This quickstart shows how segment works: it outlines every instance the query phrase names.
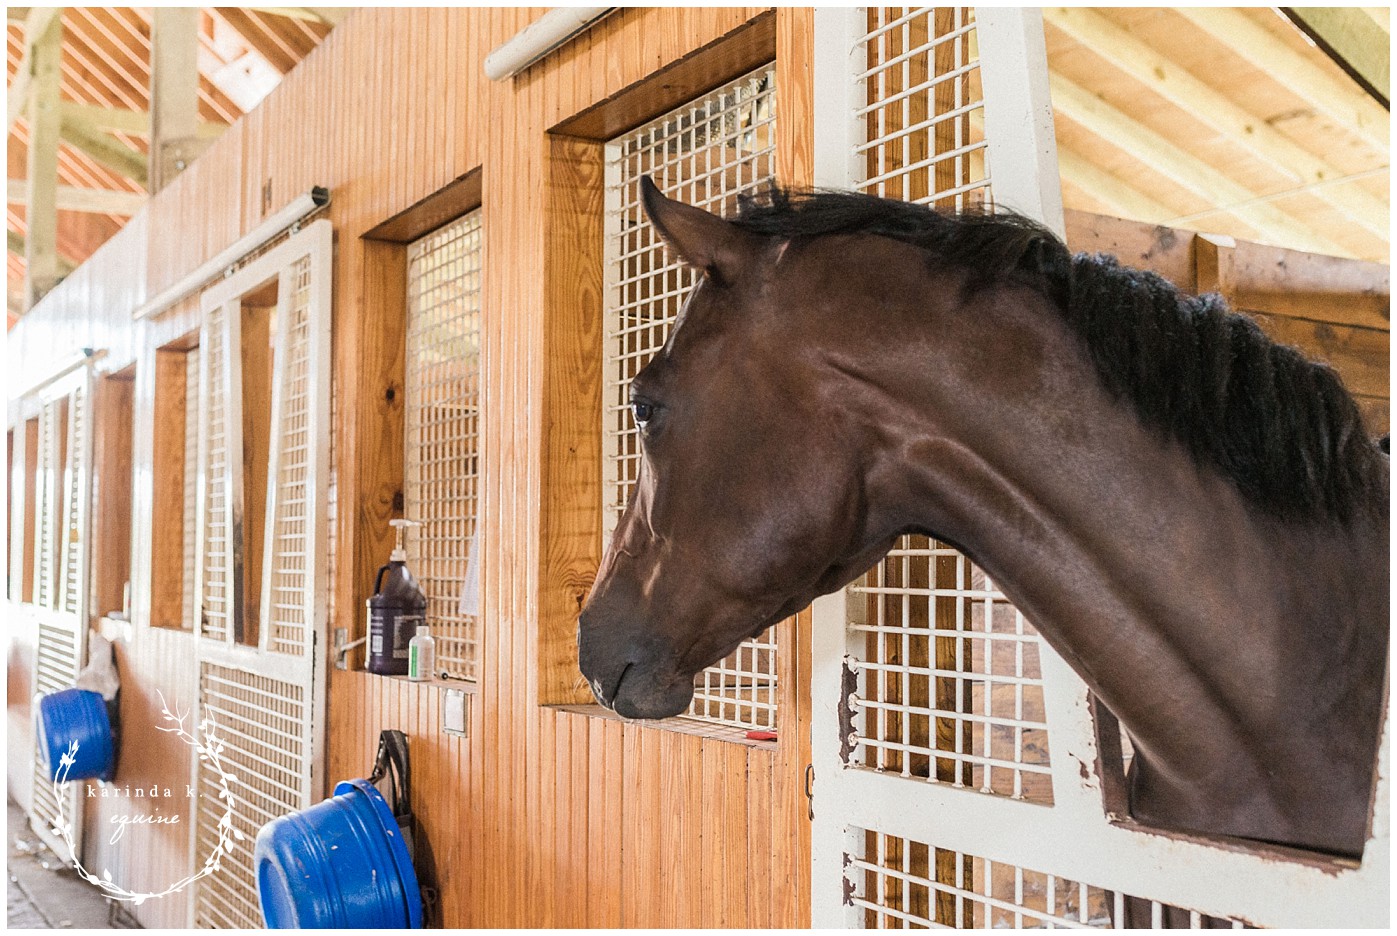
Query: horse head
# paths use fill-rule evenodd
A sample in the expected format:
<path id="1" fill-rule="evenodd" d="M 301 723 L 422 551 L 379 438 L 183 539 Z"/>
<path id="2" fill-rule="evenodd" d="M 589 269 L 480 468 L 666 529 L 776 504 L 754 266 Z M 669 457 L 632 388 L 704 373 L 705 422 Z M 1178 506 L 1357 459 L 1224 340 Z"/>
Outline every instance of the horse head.
<path id="1" fill-rule="evenodd" d="M 784 241 L 748 232 L 712 214 L 666 198 L 646 178 L 643 199 L 649 218 L 672 250 L 705 275 L 688 299 L 667 342 L 632 382 L 631 405 L 643 452 L 637 483 L 604 558 L 579 624 L 580 666 L 600 702 L 629 717 L 663 718 L 683 712 L 692 697 L 694 676 L 751 638 L 864 570 L 877 556 L 864 554 L 866 504 L 859 463 L 861 450 L 838 417 L 821 376 L 832 364 L 814 352 L 818 316 L 805 320 L 799 333 L 781 323 L 792 308 L 818 306 L 828 286 L 792 260 Z"/>

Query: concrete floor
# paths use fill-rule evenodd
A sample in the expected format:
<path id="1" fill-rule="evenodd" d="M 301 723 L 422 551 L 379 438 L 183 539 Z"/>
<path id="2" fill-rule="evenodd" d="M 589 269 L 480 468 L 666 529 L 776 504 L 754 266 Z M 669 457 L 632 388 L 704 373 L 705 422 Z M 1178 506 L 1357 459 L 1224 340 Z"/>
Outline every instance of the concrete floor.
<path id="1" fill-rule="evenodd" d="M 135 928 L 136 924 L 120 906 L 108 901 L 98 889 L 78 876 L 76 872 L 59 862 L 54 854 L 40 842 L 29 826 L 26 816 L 13 800 L 7 800 L 7 824 L 9 844 L 7 856 L 7 928 L 80 929 Z"/>

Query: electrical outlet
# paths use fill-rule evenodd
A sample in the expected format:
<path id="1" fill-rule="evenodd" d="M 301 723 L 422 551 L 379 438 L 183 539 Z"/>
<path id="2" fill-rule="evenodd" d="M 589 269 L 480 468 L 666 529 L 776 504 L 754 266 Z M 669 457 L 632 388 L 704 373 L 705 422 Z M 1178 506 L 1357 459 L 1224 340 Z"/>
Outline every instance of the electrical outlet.
<path id="1" fill-rule="evenodd" d="M 447 689 L 445 693 L 445 704 L 443 710 L 443 730 L 447 733 L 462 736 L 468 736 L 468 730 L 470 710 L 470 697 L 465 691 L 458 689 Z"/>

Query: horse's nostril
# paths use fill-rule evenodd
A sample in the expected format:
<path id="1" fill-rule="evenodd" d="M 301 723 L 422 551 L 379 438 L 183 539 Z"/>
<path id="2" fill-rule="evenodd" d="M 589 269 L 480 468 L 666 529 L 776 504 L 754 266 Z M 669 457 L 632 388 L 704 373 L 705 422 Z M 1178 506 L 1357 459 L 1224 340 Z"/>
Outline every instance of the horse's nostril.
<path id="1" fill-rule="evenodd" d="M 614 704 L 623 682 L 627 674 L 634 664 L 628 661 L 619 671 L 614 679 L 608 685 L 599 678 L 593 677 L 588 680 L 593 692 L 597 699 L 603 706 L 614 709 Z"/>

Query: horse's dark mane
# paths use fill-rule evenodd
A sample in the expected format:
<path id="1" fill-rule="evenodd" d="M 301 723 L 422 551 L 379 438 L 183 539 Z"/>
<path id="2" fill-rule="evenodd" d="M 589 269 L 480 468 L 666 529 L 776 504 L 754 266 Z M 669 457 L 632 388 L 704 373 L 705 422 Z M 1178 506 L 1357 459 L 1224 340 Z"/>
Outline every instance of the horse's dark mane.
<path id="1" fill-rule="evenodd" d="M 1269 339 L 1250 318 L 1231 312 L 1219 295 L 1189 296 L 1153 273 L 1126 268 L 1107 255 L 1070 255 L 1065 245 L 1043 226 L 1013 214 L 945 214 L 911 203 L 840 192 L 797 192 L 776 189 L 743 201 L 734 222 L 741 228 L 762 235 L 794 239 L 857 233 L 881 235 L 922 247 L 941 261 L 967 268 L 975 286 L 1011 278 L 1039 284 L 1087 347 L 1102 383 L 1116 396 L 1128 400 L 1145 423 L 1181 441 L 1198 461 L 1222 471 L 1253 504 L 1282 519 L 1347 519 L 1364 503 L 1386 512 L 1386 488 L 1381 483 L 1382 454 L 1365 434 L 1357 406 L 1333 370 Z"/>

